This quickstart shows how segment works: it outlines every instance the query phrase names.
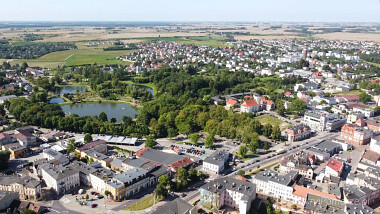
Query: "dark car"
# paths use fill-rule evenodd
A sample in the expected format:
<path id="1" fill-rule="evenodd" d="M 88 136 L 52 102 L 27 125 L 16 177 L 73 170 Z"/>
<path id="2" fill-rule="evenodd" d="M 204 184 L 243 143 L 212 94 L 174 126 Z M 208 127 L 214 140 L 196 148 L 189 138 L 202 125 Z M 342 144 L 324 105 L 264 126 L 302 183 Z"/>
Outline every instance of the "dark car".
<path id="1" fill-rule="evenodd" d="M 95 208 L 99 205 L 95 204 L 92 204 L 91 207 L 93 208 Z"/>

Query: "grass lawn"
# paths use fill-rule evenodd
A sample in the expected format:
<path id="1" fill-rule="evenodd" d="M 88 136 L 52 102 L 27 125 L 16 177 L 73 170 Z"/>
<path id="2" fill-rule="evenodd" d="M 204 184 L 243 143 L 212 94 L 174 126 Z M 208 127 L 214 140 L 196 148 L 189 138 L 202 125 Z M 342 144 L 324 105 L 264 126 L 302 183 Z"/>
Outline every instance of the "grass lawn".
<path id="1" fill-rule="evenodd" d="M 153 89 L 154 95 L 158 94 L 157 93 L 157 89 L 155 85 L 153 84 L 155 83 L 134 83 L 133 81 L 129 81 L 129 80 L 127 81 L 120 81 L 127 84 L 129 84 L 140 85 L 149 87 Z"/>
<path id="2" fill-rule="evenodd" d="M 354 90 L 350 91 L 343 91 L 335 93 L 333 94 L 336 95 L 358 95 L 362 92 L 359 90 Z"/>
<path id="3" fill-rule="evenodd" d="M 54 68 L 58 66 L 71 66 L 91 64 L 97 63 L 102 65 L 109 64 L 120 64 L 127 65 L 132 62 L 126 62 L 118 60 L 117 57 L 128 54 L 134 50 L 112 51 L 105 51 L 101 48 L 87 48 L 85 49 L 80 49 L 61 51 L 50 53 L 41 57 L 37 59 L 28 59 L 26 60 L 22 59 L 18 60 L 14 60 L 10 63 L 13 65 L 19 63 L 20 64 L 23 62 L 27 62 L 29 66 L 37 66 L 49 68 Z"/>
<path id="4" fill-rule="evenodd" d="M 248 175 L 252 175 L 251 176 L 256 174 L 267 169 L 269 169 L 278 164 L 279 163 L 274 163 L 270 165 L 269 165 L 258 170 L 254 171 L 253 172 L 248 174 Z"/>
<path id="5" fill-rule="evenodd" d="M 133 211 L 137 211 L 146 209 L 152 206 L 154 202 L 154 195 L 150 195 L 137 202 L 133 204 L 128 207 L 127 207 L 122 210 Z M 156 200 L 155 203 L 158 203 L 159 201 L 160 200 Z"/>
<path id="6" fill-rule="evenodd" d="M 278 125 L 280 125 L 279 126 L 281 130 L 285 130 L 287 128 L 291 126 L 291 124 L 285 122 L 277 118 L 270 115 L 266 115 L 261 117 L 260 117 L 255 120 L 257 120 L 264 125 L 265 124 L 269 124 L 273 126 Z"/>

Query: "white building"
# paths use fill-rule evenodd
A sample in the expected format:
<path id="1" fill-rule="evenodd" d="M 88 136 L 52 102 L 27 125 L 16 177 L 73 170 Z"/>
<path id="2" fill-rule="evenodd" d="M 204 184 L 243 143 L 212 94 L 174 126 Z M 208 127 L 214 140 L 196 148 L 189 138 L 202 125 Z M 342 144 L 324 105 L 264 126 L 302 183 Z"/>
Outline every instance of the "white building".
<path id="1" fill-rule="evenodd" d="M 376 136 L 376 137 L 371 138 L 370 145 L 370 150 L 374 151 L 375 152 L 380 154 L 380 137 Z"/>
<path id="2" fill-rule="evenodd" d="M 105 184 L 108 180 L 112 179 L 114 174 L 111 171 L 104 168 L 101 168 L 97 170 L 97 171 L 90 174 L 90 178 L 92 187 L 99 191 L 99 192 L 104 193 L 105 189 Z"/>
<path id="3" fill-rule="evenodd" d="M 300 88 L 307 90 L 313 90 L 318 89 L 318 84 L 310 82 L 306 82 L 308 83 L 300 83 L 295 85 L 294 87 L 294 91 L 297 91 L 302 89 Z"/>
<path id="4" fill-rule="evenodd" d="M 367 109 L 359 107 L 354 107 L 353 110 L 353 112 L 359 112 L 365 115 L 365 117 L 370 118 L 368 117 L 373 117 L 375 113 L 374 110 L 370 109 Z"/>
<path id="5" fill-rule="evenodd" d="M 217 174 L 218 174 L 224 170 L 224 167 L 227 162 L 229 158 L 229 154 L 228 152 L 218 151 L 216 152 L 215 152 L 204 160 L 203 163 L 203 170 Z"/>
<path id="6" fill-rule="evenodd" d="M 75 168 L 69 166 L 63 167 L 55 167 L 51 164 L 47 164 L 41 167 L 41 175 L 47 186 L 48 187 L 52 188 L 57 194 L 64 194 L 72 189 L 80 186 L 80 182 L 79 173 Z"/>
<path id="7" fill-rule="evenodd" d="M 346 124 L 347 119 L 344 117 L 340 116 L 337 114 L 331 114 L 325 111 L 307 111 L 309 112 L 305 112 L 303 122 L 308 125 L 311 129 L 321 131 L 325 131 L 325 130 L 329 131 L 338 130 L 345 124 Z"/>
<path id="8" fill-rule="evenodd" d="M 204 204 L 205 203 L 209 204 L 213 208 L 215 208 L 219 210 L 222 206 L 226 206 L 230 208 L 238 211 L 243 214 L 249 213 L 252 202 L 256 197 L 256 189 L 255 185 L 249 182 L 236 179 L 228 177 L 223 178 L 216 179 L 207 183 L 200 188 L 200 203 Z"/>

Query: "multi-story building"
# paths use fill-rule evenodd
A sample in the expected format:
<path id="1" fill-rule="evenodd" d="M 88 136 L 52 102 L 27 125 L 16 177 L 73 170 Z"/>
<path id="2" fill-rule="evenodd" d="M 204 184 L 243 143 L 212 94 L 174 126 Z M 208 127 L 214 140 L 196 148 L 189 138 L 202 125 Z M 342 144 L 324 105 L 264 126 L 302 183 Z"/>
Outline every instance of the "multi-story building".
<path id="1" fill-rule="evenodd" d="M 312 129 L 320 131 L 329 131 L 338 130 L 346 123 L 347 119 L 343 117 L 336 114 L 331 114 L 327 112 L 323 111 L 309 111 L 305 113 L 303 121 L 303 122 L 309 126 Z"/>
<path id="2" fill-rule="evenodd" d="M 224 206 L 240 211 L 240 213 L 248 213 L 252 202 L 256 196 L 256 189 L 255 184 L 245 181 L 235 179 L 228 177 L 213 180 L 207 183 L 200 188 L 200 202 L 203 204 L 209 204 L 213 208 L 219 209 Z"/>
<path id="3" fill-rule="evenodd" d="M 379 197 L 380 190 L 374 190 L 364 186 L 351 185 L 347 185 L 343 187 L 343 195 L 344 201 L 345 203 L 356 204 L 371 205 L 377 202 Z"/>
<path id="4" fill-rule="evenodd" d="M 0 190 L 3 191 L 17 192 L 20 198 L 20 199 L 27 200 L 32 200 L 36 201 L 40 199 L 41 197 L 41 182 L 31 177 L 26 175 L 21 177 L 15 175 L 13 176 L 0 176 Z"/>
<path id="5" fill-rule="evenodd" d="M 354 107 L 352 111 L 355 112 L 359 112 L 363 114 L 364 114 L 364 115 L 366 118 L 373 117 L 375 113 L 374 110 L 370 109 L 367 109 L 359 107 Z"/>
<path id="6" fill-rule="evenodd" d="M 8 149 L 10 152 L 10 156 L 15 159 L 17 159 L 17 158 L 25 156 L 27 153 L 27 148 L 25 146 L 21 145 L 15 145 L 17 146 L 13 146 Z"/>
<path id="7" fill-rule="evenodd" d="M 49 148 L 50 149 L 45 149 L 43 152 L 43 157 L 50 161 L 51 160 L 57 160 L 64 165 L 69 163 L 69 159 L 63 154 L 59 152 Z"/>
<path id="8" fill-rule="evenodd" d="M 97 171 L 90 174 L 91 183 L 92 187 L 101 192 L 102 194 L 106 190 L 105 187 L 105 183 L 110 180 L 114 177 L 114 173 L 111 171 L 107 169 L 103 168 L 98 168 Z"/>
<path id="9" fill-rule="evenodd" d="M 121 201 L 125 196 L 125 187 L 124 183 L 121 182 L 116 179 L 110 179 L 106 181 L 105 182 L 105 186 L 104 184 L 105 191 L 109 191 L 111 193 L 111 197 L 116 201 Z"/>
<path id="10" fill-rule="evenodd" d="M 373 131 L 377 131 L 380 132 L 380 125 L 379 121 L 373 120 L 368 119 L 367 121 L 366 119 L 366 124 L 369 129 Z"/>
<path id="11" fill-rule="evenodd" d="M 346 124 L 342 127 L 341 132 L 341 137 L 345 142 L 357 145 L 364 145 L 370 142 L 371 138 L 373 134 L 372 131 L 361 127 L 355 124 Z"/>
<path id="12" fill-rule="evenodd" d="M 225 165 L 228 161 L 229 157 L 229 153 L 227 152 L 222 151 L 218 151 L 216 152 L 215 152 L 204 160 L 203 163 L 203 167 L 202 169 L 209 172 L 214 172 L 212 173 L 218 174 L 224 170 Z"/>
<path id="13" fill-rule="evenodd" d="M 103 154 L 107 152 L 107 142 L 104 140 L 95 140 L 95 141 L 88 143 L 83 146 L 76 149 L 76 151 L 80 153 L 82 158 L 86 156 L 86 154 L 85 152 L 90 150 L 94 152 L 96 152 L 103 153 Z"/>
<path id="14" fill-rule="evenodd" d="M 380 154 L 380 136 L 374 136 L 376 137 L 372 137 L 370 143 L 370 150 L 374 151 L 375 152 Z"/>
<path id="15" fill-rule="evenodd" d="M 10 206 L 14 200 L 19 200 L 19 196 L 18 194 L 14 192 L 4 191 L 0 191 L 0 210 L 5 210 L 10 207 Z"/>
<path id="16" fill-rule="evenodd" d="M 294 170 L 298 171 L 300 175 L 304 176 L 305 178 L 312 179 L 313 177 L 314 171 L 311 166 L 315 164 L 316 162 L 316 156 L 313 154 L 308 154 L 302 151 L 299 152 L 295 154 L 291 154 L 283 157 L 281 161 L 280 162 L 279 172 L 283 174 L 286 174 L 293 170 Z"/>
<path id="17" fill-rule="evenodd" d="M 314 154 L 316 156 L 317 160 L 323 162 L 329 160 L 329 158 L 333 155 L 338 153 L 341 151 L 346 151 L 351 148 L 352 148 L 352 145 L 336 140 L 324 140 L 310 148 L 305 150 L 306 153 Z"/>
<path id="18" fill-rule="evenodd" d="M 326 166 L 325 169 L 325 177 L 329 177 L 332 176 L 336 177 L 340 177 L 341 174 L 344 168 L 344 163 L 341 161 L 336 160 L 333 158 L 332 157 Z"/>
<path id="19" fill-rule="evenodd" d="M 302 140 L 307 138 L 310 137 L 311 131 L 310 127 L 308 125 L 304 124 L 301 123 L 285 130 L 285 132 L 287 136 L 288 141 L 292 142 Z"/>
<path id="20" fill-rule="evenodd" d="M 71 164 L 71 166 L 79 171 L 79 174 L 81 185 L 92 186 L 91 181 L 91 173 L 93 173 L 97 171 L 97 169 L 81 161 L 73 161 Z"/>
<path id="21" fill-rule="evenodd" d="M 51 188 L 58 194 L 64 194 L 72 189 L 80 186 L 80 179 L 78 170 L 71 166 L 59 167 L 55 167 L 51 164 L 46 164 L 41 167 L 41 176 L 42 178 L 45 182 L 47 186 Z"/>
<path id="22" fill-rule="evenodd" d="M 240 112 L 245 113 L 255 113 L 260 111 L 260 106 L 256 100 L 252 99 L 250 100 L 245 100 L 241 106 Z"/>

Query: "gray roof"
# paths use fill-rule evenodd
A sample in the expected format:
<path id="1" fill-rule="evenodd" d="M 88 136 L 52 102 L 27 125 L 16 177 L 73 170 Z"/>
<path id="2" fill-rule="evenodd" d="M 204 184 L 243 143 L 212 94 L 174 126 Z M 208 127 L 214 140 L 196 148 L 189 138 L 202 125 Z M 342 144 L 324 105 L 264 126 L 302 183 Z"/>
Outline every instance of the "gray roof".
<path id="1" fill-rule="evenodd" d="M 283 185 L 289 186 L 293 185 L 298 174 L 298 171 L 291 170 L 288 174 L 284 175 L 274 176 L 270 177 L 269 181 Z"/>
<path id="2" fill-rule="evenodd" d="M 359 199 L 366 195 L 373 192 L 372 191 L 372 190 L 366 187 L 362 186 L 350 185 L 346 185 L 343 189 L 344 194 L 347 199 L 351 201 L 357 199 Z"/>
<path id="3" fill-rule="evenodd" d="M 120 188 L 124 186 L 124 183 L 121 182 L 115 179 L 111 179 L 105 182 L 105 183 L 111 186 L 116 189 Z"/>
<path id="4" fill-rule="evenodd" d="M 2 96 L 1 95 L 0 100 L 8 100 L 13 98 L 17 98 L 17 96 L 13 95 L 9 95 L 7 96 Z"/>
<path id="5" fill-rule="evenodd" d="M 74 161 L 70 164 L 75 168 L 81 173 L 88 175 L 92 173 L 97 171 L 98 170 L 93 167 L 81 161 Z"/>
<path id="6" fill-rule="evenodd" d="M 225 178 L 220 178 L 210 181 L 202 186 L 200 187 L 203 189 L 211 192 L 218 193 L 221 195 L 226 189 L 230 190 L 244 194 L 243 198 L 247 198 L 250 197 L 254 194 L 256 194 L 256 185 L 250 182 L 244 181 L 229 177 L 223 177 Z"/>
<path id="7" fill-rule="evenodd" d="M 15 176 L 7 176 L 3 175 L 5 176 L 0 176 L 0 183 L 3 185 L 10 185 L 16 183 L 22 185 L 26 187 L 30 187 L 34 188 L 40 185 L 40 182 L 33 178 L 29 176 L 21 176 L 23 177 Z"/>
<path id="8" fill-rule="evenodd" d="M 147 170 L 140 168 L 133 168 L 135 169 L 128 170 L 120 174 L 115 175 L 115 177 L 114 178 L 121 182 L 125 184 L 129 184 L 142 178 L 146 176 L 148 172 Z"/>
<path id="9" fill-rule="evenodd" d="M 353 204 L 346 204 L 345 213 L 348 214 L 379 214 L 376 212 L 371 208 L 366 205 L 360 205 L 362 204 L 357 205 Z"/>
<path id="10" fill-rule="evenodd" d="M 309 193 L 307 196 L 306 202 L 304 206 L 304 210 L 308 211 L 312 211 L 315 213 L 336 214 L 342 214 L 346 213 L 344 211 L 345 203 L 342 201 L 327 198 L 319 196 Z"/>
<path id="11" fill-rule="evenodd" d="M 178 198 L 173 201 L 171 201 L 158 208 L 150 213 L 151 214 L 164 214 L 162 213 L 169 214 L 186 214 L 191 212 L 189 211 L 195 209 L 195 207 L 191 205 L 187 202 L 182 199 Z"/>
<path id="12" fill-rule="evenodd" d="M 271 177 L 277 177 L 278 175 L 278 173 L 274 171 L 267 169 L 265 170 L 260 172 L 255 175 L 254 178 L 261 181 L 266 182 L 268 182 Z"/>
<path id="13" fill-rule="evenodd" d="M 123 163 L 123 161 L 126 159 L 124 158 L 117 158 L 113 159 L 114 160 L 110 163 L 113 165 L 121 167 Z"/>
<path id="14" fill-rule="evenodd" d="M 204 162 L 210 163 L 215 165 L 219 165 L 221 163 L 219 162 L 224 162 L 225 158 L 226 159 L 228 159 L 229 153 L 227 152 L 221 151 L 217 151 L 215 152 L 205 159 Z M 227 158 L 226 157 L 227 155 Z"/>
<path id="15" fill-rule="evenodd" d="M 130 158 L 126 159 L 122 162 L 125 164 L 133 167 L 140 167 L 149 162 L 141 159 L 128 159 Z"/>
<path id="16" fill-rule="evenodd" d="M 61 162 L 62 163 L 70 162 L 69 161 L 69 159 L 63 154 L 54 150 L 49 148 L 50 149 L 45 149 L 43 152 L 49 155 L 55 159 Z"/>
<path id="17" fill-rule="evenodd" d="M 141 154 L 142 155 L 137 157 L 141 158 L 151 161 L 155 163 L 162 164 L 166 166 L 168 166 L 175 162 L 176 162 L 186 157 L 174 154 L 167 153 L 160 151 L 159 151 L 152 149 L 146 149 L 146 151 Z"/>
<path id="18" fill-rule="evenodd" d="M 79 171 L 78 170 L 71 166 L 59 167 L 55 167 L 51 164 L 46 164 L 48 165 L 43 165 L 41 168 L 48 174 L 55 179 L 58 180 L 65 178 L 72 175 L 77 174 L 79 175 Z"/>

